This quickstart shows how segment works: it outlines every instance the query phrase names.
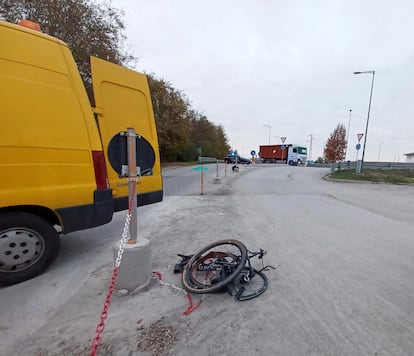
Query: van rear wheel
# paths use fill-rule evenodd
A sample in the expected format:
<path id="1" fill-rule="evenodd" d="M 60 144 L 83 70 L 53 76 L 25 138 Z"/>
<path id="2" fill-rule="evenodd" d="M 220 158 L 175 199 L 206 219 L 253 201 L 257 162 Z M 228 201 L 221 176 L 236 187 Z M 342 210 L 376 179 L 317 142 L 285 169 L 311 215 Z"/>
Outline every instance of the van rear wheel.
<path id="1" fill-rule="evenodd" d="M 9 285 L 18 283 L 34 277 L 42 273 L 55 259 L 59 253 L 60 243 L 59 237 L 57 232 L 51 223 L 41 217 L 27 213 L 18 212 L 14 213 L 8 213 L 0 215 L 0 285 Z"/>

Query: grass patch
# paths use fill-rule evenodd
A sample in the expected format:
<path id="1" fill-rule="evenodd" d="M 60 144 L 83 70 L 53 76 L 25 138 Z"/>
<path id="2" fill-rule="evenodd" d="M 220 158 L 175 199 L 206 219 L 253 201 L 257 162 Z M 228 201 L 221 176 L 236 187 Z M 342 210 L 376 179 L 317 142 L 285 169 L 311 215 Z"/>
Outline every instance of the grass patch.
<path id="1" fill-rule="evenodd" d="M 340 179 L 362 181 L 381 182 L 385 183 L 400 184 L 414 184 L 414 170 L 383 170 L 380 169 L 376 170 L 363 170 L 359 175 L 353 170 L 339 170 L 332 173 L 330 177 L 334 179 Z"/>

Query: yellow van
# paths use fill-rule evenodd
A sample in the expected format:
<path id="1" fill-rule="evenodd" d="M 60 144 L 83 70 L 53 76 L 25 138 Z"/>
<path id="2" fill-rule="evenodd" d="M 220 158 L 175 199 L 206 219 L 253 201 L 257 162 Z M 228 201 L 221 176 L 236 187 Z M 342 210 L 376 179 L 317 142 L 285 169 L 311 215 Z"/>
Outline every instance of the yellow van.
<path id="1" fill-rule="evenodd" d="M 0 284 L 4 285 L 17 283 L 40 274 L 53 262 L 59 251 L 59 232 L 64 234 L 105 224 L 111 221 L 114 212 L 128 209 L 128 183 L 124 175 L 124 167 L 127 163 L 126 140 L 122 134 L 132 127 L 137 134 L 137 163 L 142 175 L 137 186 L 137 202 L 139 206 L 161 201 L 163 193 L 157 134 L 147 79 L 145 75 L 91 56 L 92 79 L 96 107 L 92 108 L 72 54 L 65 43 L 41 32 L 18 25 L 0 21 Z"/>

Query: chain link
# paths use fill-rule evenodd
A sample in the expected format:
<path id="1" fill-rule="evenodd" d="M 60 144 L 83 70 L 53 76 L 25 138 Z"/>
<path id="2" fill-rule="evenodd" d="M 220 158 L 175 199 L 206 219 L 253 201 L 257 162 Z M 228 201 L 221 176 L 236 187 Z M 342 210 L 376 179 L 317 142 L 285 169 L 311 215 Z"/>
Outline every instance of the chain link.
<path id="1" fill-rule="evenodd" d="M 188 315 L 198 308 L 199 308 L 205 297 L 205 293 L 201 295 L 201 299 L 195 304 L 194 303 L 191 294 L 186 291 L 186 290 L 175 285 L 170 283 L 164 282 L 162 280 L 162 276 L 160 272 L 158 272 L 154 271 L 153 274 L 152 278 L 156 279 L 160 285 L 169 287 L 184 294 L 187 298 L 189 303 L 189 305 L 183 313 L 184 315 Z"/>
<path id="2" fill-rule="evenodd" d="M 101 341 L 101 335 L 104 330 L 105 326 L 105 321 L 107 317 L 115 286 L 120 266 L 127 241 L 128 237 L 128 231 L 131 220 L 133 206 L 135 198 L 136 185 L 134 184 L 132 189 L 131 196 L 131 200 L 129 204 L 129 207 L 125 222 L 119 249 L 114 268 L 111 280 L 105 301 L 103 309 L 100 316 L 100 321 L 96 329 L 96 335 L 92 342 L 92 346 L 90 356 L 96 356 L 97 350 Z M 137 178 L 131 178 L 127 180 L 133 180 L 137 181 Z"/>
<path id="3" fill-rule="evenodd" d="M 128 230 L 130 225 L 132 214 L 133 204 L 134 206 L 135 192 L 136 186 L 134 183 L 132 190 L 132 194 L 131 192 L 132 197 L 130 202 L 128 211 L 123 231 L 119 249 L 115 264 L 116 267 L 119 267 L 120 265 L 128 238 Z M 137 178 L 128 178 L 128 180 L 132 180 L 137 181 Z"/>
<path id="4" fill-rule="evenodd" d="M 182 288 L 179 287 L 170 283 L 164 282 L 163 282 L 158 275 L 154 273 L 152 277 L 153 279 L 157 280 L 160 285 L 171 287 L 171 288 L 183 293 L 184 293 L 186 296 L 188 292 Z"/>
<path id="5" fill-rule="evenodd" d="M 124 231 L 123 229 L 122 237 L 119 248 L 117 257 L 115 262 L 115 266 L 118 267 L 119 267 L 122 259 L 124 250 L 127 243 L 128 235 L 128 231 L 131 219 L 131 214 L 128 210 L 128 212 L 124 226 Z"/>
<path id="6" fill-rule="evenodd" d="M 108 315 L 108 313 L 115 286 L 115 284 L 119 270 L 118 267 L 115 267 L 112 276 L 111 281 L 106 298 L 104 303 L 104 307 L 101 313 L 100 317 L 100 321 L 96 329 L 96 336 L 93 341 L 91 351 L 91 356 L 95 356 L 101 340 L 101 335 L 104 330 L 105 326 L 105 321 Z"/>

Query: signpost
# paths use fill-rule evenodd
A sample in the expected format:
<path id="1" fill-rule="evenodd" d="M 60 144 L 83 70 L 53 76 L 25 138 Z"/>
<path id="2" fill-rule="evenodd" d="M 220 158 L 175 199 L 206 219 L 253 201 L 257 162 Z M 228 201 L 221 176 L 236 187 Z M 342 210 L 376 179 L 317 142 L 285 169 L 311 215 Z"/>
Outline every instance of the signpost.
<path id="1" fill-rule="evenodd" d="M 357 150 L 356 159 L 356 173 L 360 173 L 361 171 L 362 161 L 358 161 L 358 154 L 361 147 L 360 141 L 364 135 L 363 133 L 359 133 L 358 135 L 357 133 L 358 143 L 356 146 L 356 152 Z"/>
<path id="2" fill-rule="evenodd" d="M 286 139 L 286 137 L 280 137 L 280 138 L 282 142 L 281 148 L 282 152 L 282 164 L 284 160 L 284 151 L 286 147 L 284 144 L 284 143 Z"/>
<path id="3" fill-rule="evenodd" d="M 204 167 L 203 161 L 202 159 L 201 161 L 199 156 L 199 161 L 201 164 L 201 166 L 198 166 L 194 168 L 193 169 L 197 171 L 200 171 L 200 194 L 203 195 L 204 195 L 204 171 L 208 171 L 208 168 L 206 167 Z"/>
<path id="4" fill-rule="evenodd" d="M 250 153 L 252 157 L 252 161 L 255 162 L 256 151 L 254 150 L 253 149 Z"/>

